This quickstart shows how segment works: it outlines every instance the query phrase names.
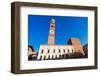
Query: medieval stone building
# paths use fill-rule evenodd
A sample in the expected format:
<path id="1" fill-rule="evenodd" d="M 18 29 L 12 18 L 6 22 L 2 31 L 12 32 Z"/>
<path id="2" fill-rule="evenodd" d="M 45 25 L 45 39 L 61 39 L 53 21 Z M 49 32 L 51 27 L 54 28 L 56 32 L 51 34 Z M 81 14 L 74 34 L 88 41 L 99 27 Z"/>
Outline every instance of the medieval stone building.
<path id="1" fill-rule="evenodd" d="M 33 47 L 32 46 L 28 46 L 28 60 L 37 59 L 37 57 L 38 53 L 34 51 Z"/>

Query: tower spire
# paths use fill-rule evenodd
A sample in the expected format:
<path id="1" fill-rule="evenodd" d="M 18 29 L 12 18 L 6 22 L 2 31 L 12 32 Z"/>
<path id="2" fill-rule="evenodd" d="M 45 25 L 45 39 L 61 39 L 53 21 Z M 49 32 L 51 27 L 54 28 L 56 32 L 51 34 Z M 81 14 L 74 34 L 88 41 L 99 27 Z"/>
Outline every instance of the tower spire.
<path id="1" fill-rule="evenodd" d="M 49 32 L 48 39 L 48 45 L 54 45 L 55 41 L 55 19 L 51 19 L 50 24 Z"/>

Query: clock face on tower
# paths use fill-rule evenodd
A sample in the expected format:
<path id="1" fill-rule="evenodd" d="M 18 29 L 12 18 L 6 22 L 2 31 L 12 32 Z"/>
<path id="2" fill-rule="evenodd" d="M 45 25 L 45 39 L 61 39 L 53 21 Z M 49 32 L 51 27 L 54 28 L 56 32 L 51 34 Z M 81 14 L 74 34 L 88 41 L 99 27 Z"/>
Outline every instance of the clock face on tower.
<path id="1" fill-rule="evenodd" d="M 50 33 L 53 34 L 54 34 L 54 30 L 50 30 Z"/>

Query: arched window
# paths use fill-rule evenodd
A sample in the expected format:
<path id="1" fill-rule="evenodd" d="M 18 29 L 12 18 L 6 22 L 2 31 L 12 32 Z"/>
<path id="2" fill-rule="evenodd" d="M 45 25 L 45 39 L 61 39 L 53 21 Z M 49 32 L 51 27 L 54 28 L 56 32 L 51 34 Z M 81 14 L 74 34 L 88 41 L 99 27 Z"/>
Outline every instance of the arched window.
<path id="1" fill-rule="evenodd" d="M 52 59 L 54 59 L 54 56 L 52 54 Z"/>
<path id="2" fill-rule="evenodd" d="M 50 49 L 48 49 L 48 54 L 50 51 Z"/>
<path id="3" fill-rule="evenodd" d="M 57 59 L 57 55 L 55 55 L 56 60 Z"/>
<path id="4" fill-rule="evenodd" d="M 50 55 L 49 54 L 48 59 L 50 59 Z"/>
<path id="5" fill-rule="evenodd" d="M 46 60 L 46 56 L 44 56 L 44 60 Z"/>
<path id="6" fill-rule="evenodd" d="M 58 50 L 60 54 L 60 49 L 58 49 Z"/>
<path id="7" fill-rule="evenodd" d="M 65 49 L 63 49 L 64 54 L 65 53 Z"/>
<path id="8" fill-rule="evenodd" d="M 53 53 L 55 53 L 55 49 L 54 48 Z"/>
<path id="9" fill-rule="evenodd" d="M 51 25 L 51 28 L 54 28 L 54 25 Z"/>
<path id="10" fill-rule="evenodd" d="M 59 55 L 59 58 L 61 58 L 61 55 Z"/>
<path id="11" fill-rule="evenodd" d="M 40 60 L 42 60 L 42 56 L 40 56 Z"/>
<path id="12" fill-rule="evenodd" d="M 44 50 L 42 49 L 41 53 L 43 53 Z"/>
<path id="13" fill-rule="evenodd" d="M 63 53 L 62 58 L 64 58 L 64 54 Z"/>
<path id="14" fill-rule="evenodd" d="M 72 54 L 74 52 L 73 48 L 72 50 Z"/>
<path id="15" fill-rule="evenodd" d="M 70 52 L 68 48 L 68 54 Z"/>

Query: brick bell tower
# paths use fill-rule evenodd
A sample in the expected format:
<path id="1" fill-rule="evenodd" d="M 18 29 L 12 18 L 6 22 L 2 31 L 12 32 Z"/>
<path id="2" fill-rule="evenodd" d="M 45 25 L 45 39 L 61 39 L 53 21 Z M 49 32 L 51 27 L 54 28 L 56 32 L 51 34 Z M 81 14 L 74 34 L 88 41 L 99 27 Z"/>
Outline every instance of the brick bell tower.
<path id="1" fill-rule="evenodd" d="M 51 19 L 49 32 L 48 39 L 48 45 L 54 45 L 55 43 L 55 20 L 53 19 Z"/>

